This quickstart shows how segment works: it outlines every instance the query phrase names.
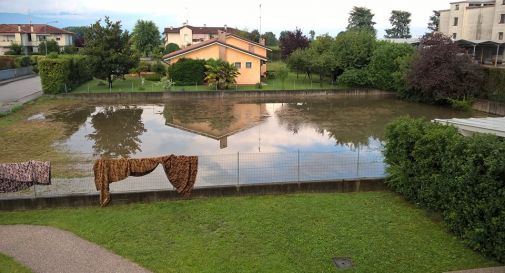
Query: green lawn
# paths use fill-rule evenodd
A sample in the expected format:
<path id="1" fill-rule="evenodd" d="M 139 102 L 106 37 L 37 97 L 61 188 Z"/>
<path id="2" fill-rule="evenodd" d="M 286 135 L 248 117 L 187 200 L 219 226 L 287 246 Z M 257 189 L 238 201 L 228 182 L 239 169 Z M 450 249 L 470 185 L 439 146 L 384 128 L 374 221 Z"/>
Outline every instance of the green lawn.
<path id="1" fill-rule="evenodd" d="M 107 84 L 103 85 L 99 85 L 99 82 L 106 82 L 96 79 L 92 80 L 83 84 L 75 89 L 73 92 L 82 93 L 126 92 L 160 92 L 165 91 L 160 83 L 145 80 L 143 88 L 139 78 L 126 77 L 126 80 L 118 79 L 113 82 L 113 87 L 109 90 Z M 297 75 L 291 71 L 283 84 L 282 81 L 278 79 L 268 79 L 264 80 L 262 90 L 312 90 L 337 88 L 338 86 L 332 85 L 328 79 L 323 84 L 323 86 L 320 85 L 318 75 L 313 75 L 312 81 L 304 74 Z M 176 86 L 172 87 L 172 91 L 208 91 L 212 89 L 205 85 L 191 85 L 189 86 Z M 236 86 L 234 90 L 257 90 L 256 86 Z M 274 72 L 280 63 L 280 62 L 268 63 L 268 69 Z"/>
<path id="2" fill-rule="evenodd" d="M 31 273 L 32 271 L 24 266 L 20 264 L 10 257 L 3 255 L 0 252 L 0 273 Z"/>
<path id="3" fill-rule="evenodd" d="M 116 206 L 101 208 L 60 209 L 0 213 L 0 224 L 25 224 L 48 225 L 68 230 L 84 238 L 97 243 L 155 272 L 337 272 L 331 260 L 334 256 L 348 256 L 354 258 L 355 268 L 341 272 L 438 272 L 498 265 L 491 260 L 485 258 L 465 247 L 462 242 L 448 232 L 441 223 L 427 216 L 424 211 L 413 207 L 396 195 L 388 192 L 337 194 L 304 194 L 273 196 L 212 198 Z"/>

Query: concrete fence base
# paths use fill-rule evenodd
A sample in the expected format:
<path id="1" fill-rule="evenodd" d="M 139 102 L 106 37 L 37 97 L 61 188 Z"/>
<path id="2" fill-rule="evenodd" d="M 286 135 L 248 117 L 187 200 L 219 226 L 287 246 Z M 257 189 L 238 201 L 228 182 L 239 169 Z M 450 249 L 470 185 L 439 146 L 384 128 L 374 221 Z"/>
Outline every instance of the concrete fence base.
<path id="1" fill-rule="evenodd" d="M 86 100 L 94 100 L 113 99 L 118 101 L 123 100 L 152 100 L 154 99 L 159 100 L 182 97 L 209 98 L 231 97 L 244 98 L 283 97 L 305 97 L 328 96 L 346 96 L 350 95 L 354 96 L 359 95 L 379 95 L 394 96 L 394 93 L 386 91 L 371 89 L 337 89 L 333 90 L 271 90 L 267 91 L 257 90 L 231 91 L 233 90 L 219 91 L 181 91 L 159 92 L 122 92 L 100 93 L 77 93 L 59 94 L 58 97 L 77 98 L 86 98 Z"/>
<path id="2" fill-rule="evenodd" d="M 387 189 L 383 178 L 379 179 L 345 180 L 295 183 L 263 184 L 237 185 L 199 188 L 194 189 L 191 198 L 258 195 L 300 193 L 307 192 L 336 192 L 343 193 L 356 192 L 383 191 Z M 99 206 L 99 199 L 98 194 L 92 194 L 74 195 L 55 197 L 23 198 L 15 199 L 0 199 L 0 210 L 4 210 L 8 211 L 15 210 L 40 209 L 64 207 L 80 207 L 91 206 L 95 207 Z M 170 190 L 162 190 L 160 191 L 132 192 L 111 194 L 111 205 L 122 204 L 153 202 L 165 200 L 177 200 L 184 199 L 176 191 Z"/>
<path id="3" fill-rule="evenodd" d="M 505 116 L 505 103 L 498 102 L 486 100 L 478 100 L 473 103 L 472 108 L 475 110 L 492 114 L 503 116 Z"/>

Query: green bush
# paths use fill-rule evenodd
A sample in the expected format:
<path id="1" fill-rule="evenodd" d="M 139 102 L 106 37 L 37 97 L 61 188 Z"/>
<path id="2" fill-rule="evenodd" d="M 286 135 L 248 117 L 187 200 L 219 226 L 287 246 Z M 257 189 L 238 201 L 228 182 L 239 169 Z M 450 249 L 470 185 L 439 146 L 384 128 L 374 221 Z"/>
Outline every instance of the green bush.
<path id="1" fill-rule="evenodd" d="M 148 75 L 144 75 L 145 80 L 150 81 L 160 81 L 161 79 L 161 75 L 159 74 L 146 74 Z"/>
<path id="2" fill-rule="evenodd" d="M 205 76 L 205 68 L 206 60 L 197 60 L 181 58 L 179 61 L 173 64 L 168 67 L 168 73 L 170 78 L 179 85 L 188 85 L 203 84 Z"/>
<path id="3" fill-rule="evenodd" d="M 486 78 L 484 89 L 485 93 L 479 95 L 481 96 L 479 97 L 493 100 L 505 102 L 505 69 L 489 68 L 485 70 L 486 74 Z"/>
<path id="4" fill-rule="evenodd" d="M 62 92 L 65 90 L 65 84 L 68 84 L 69 82 L 71 63 L 69 59 L 59 58 L 52 59 L 50 58 L 45 58 L 40 60 L 38 65 L 40 78 L 41 78 L 42 87 L 44 94 L 54 94 Z"/>
<path id="5" fill-rule="evenodd" d="M 52 94 L 62 92 L 65 90 L 65 85 L 68 90 L 92 79 L 92 70 L 88 57 L 81 55 L 60 55 L 56 58 L 39 58 L 38 63 L 38 68 L 42 83 L 44 93 Z"/>
<path id="6" fill-rule="evenodd" d="M 15 61 L 13 57 L 9 56 L 0 56 L 0 70 L 8 69 L 12 69 L 16 67 Z"/>
<path id="7" fill-rule="evenodd" d="M 159 61 L 151 65 L 151 72 L 154 72 L 158 74 L 162 75 L 166 74 L 166 67 Z"/>
<path id="8" fill-rule="evenodd" d="M 420 206 L 440 212 L 451 230 L 460 237 L 472 248 L 496 259 L 501 262 L 505 262 L 505 142 L 497 137 L 489 135 L 477 135 L 470 137 L 465 137 L 459 134 L 456 128 L 419 120 L 407 118 L 401 118 L 387 126 L 385 135 L 386 143 L 384 152 L 388 175 L 387 184 L 394 190 Z"/>
<path id="9" fill-rule="evenodd" d="M 401 70 L 402 65 L 404 58 L 410 58 L 414 53 L 414 48 L 408 44 L 400 44 L 389 42 L 378 42 L 371 58 L 370 64 L 367 66 L 370 84 L 373 87 L 384 90 L 393 91 L 397 91 L 406 87 L 406 75 L 404 76 L 398 74 Z"/>
<path id="10" fill-rule="evenodd" d="M 338 84 L 351 87 L 368 87 L 370 84 L 369 80 L 369 76 L 366 69 L 357 69 L 351 68 L 346 70 L 338 77 L 337 82 Z"/>
<path id="11" fill-rule="evenodd" d="M 31 65 L 31 61 L 30 56 L 18 56 L 20 57 L 16 57 L 15 60 L 16 67 L 26 67 Z"/>

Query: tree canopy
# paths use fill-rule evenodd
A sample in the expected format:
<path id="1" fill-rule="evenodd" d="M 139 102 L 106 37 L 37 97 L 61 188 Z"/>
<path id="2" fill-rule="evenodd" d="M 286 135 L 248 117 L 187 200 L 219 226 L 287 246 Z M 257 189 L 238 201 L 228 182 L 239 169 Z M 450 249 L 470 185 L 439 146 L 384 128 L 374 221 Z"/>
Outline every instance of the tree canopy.
<path id="1" fill-rule="evenodd" d="M 265 39 L 265 45 L 268 46 L 277 46 L 279 42 L 276 36 L 273 32 L 265 32 L 262 36 L 263 39 Z"/>
<path id="2" fill-rule="evenodd" d="M 391 16 L 389 20 L 392 26 L 390 29 L 385 29 L 386 33 L 385 38 L 411 38 L 412 36 L 410 33 L 411 13 L 406 11 L 393 10 Z"/>
<path id="3" fill-rule="evenodd" d="M 281 32 L 281 36 L 279 41 L 280 43 L 281 54 L 282 58 L 286 58 L 293 52 L 297 49 L 302 48 L 307 48 L 310 43 L 309 39 L 303 33 L 300 29 L 297 28 L 293 31 L 289 31 Z"/>
<path id="4" fill-rule="evenodd" d="M 431 15 L 430 17 L 430 21 L 428 24 L 428 29 L 429 29 L 433 32 L 435 32 L 439 30 L 440 16 L 440 12 L 435 10 L 434 9 L 432 17 Z"/>
<path id="5" fill-rule="evenodd" d="M 78 47 L 83 47 L 84 45 L 84 36 L 88 26 L 69 26 L 71 27 L 66 27 L 62 29 L 75 33 L 73 40 L 75 46 Z"/>
<path id="6" fill-rule="evenodd" d="M 161 44 L 160 33 L 158 28 L 154 22 L 150 21 L 138 20 L 135 25 L 132 34 L 131 38 L 133 43 L 134 48 L 143 55 L 147 56 L 157 47 Z"/>
<path id="7" fill-rule="evenodd" d="M 374 33 L 376 32 L 374 25 L 376 24 L 373 20 L 374 15 L 371 11 L 371 10 L 365 7 L 357 7 L 355 6 L 350 13 L 350 15 L 348 19 L 348 23 L 347 30 L 363 30 L 370 31 Z"/>
<path id="8" fill-rule="evenodd" d="M 93 73 L 95 77 L 102 79 L 107 79 L 109 86 L 112 86 L 113 76 L 121 77 L 125 74 L 138 63 L 138 57 L 131 53 L 130 36 L 128 32 L 121 29 L 121 25 L 120 21 L 112 22 L 109 18 L 105 16 L 104 25 L 101 24 L 101 19 L 97 21 L 88 28 L 85 34 L 85 44 L 82 53 L 88 56 L 93 68 Z"/>

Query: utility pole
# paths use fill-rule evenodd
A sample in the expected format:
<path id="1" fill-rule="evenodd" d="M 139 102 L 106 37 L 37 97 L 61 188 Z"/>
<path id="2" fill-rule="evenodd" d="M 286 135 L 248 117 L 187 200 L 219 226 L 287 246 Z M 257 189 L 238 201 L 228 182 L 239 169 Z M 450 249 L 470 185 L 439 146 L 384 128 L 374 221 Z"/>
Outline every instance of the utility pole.
<path id="1" fill-rule="evenodd" d="M 262 31 L 262 4 L 259 4 L 259 33 L 261 37 Z"/>

